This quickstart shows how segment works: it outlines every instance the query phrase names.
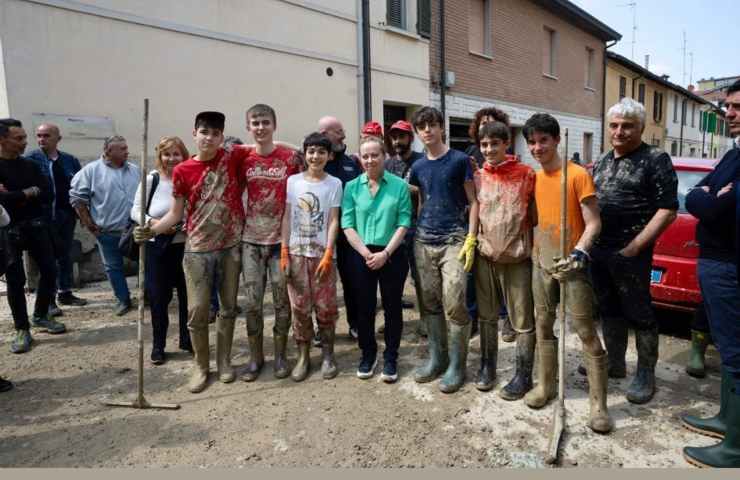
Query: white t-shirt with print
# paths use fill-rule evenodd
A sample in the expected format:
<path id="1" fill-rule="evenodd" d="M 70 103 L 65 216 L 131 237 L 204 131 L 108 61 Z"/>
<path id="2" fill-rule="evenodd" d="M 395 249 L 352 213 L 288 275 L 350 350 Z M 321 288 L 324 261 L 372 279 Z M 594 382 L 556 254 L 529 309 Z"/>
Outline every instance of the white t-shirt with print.
<path id="1" fill-rule="evenodd" d="M 287 206 L 290 210 L 291 231 L 289 243 L 290 254 L 308 257 L 321 257 L 326 249 L 331 208 L 341 207 L 342 189 L 341 181 L 337 178 L 327 174 L 324 179 L 318 182 L 306 181 L 302 172 L 289 177 L 287 183 Z"/>

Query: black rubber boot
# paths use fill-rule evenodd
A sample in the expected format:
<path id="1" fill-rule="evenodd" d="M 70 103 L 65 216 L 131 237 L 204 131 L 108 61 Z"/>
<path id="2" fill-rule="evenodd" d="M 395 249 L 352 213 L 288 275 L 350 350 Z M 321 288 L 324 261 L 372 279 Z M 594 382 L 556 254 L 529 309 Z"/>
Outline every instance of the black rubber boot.
<path id="1" fill-rule="evenodd" d="M 638 356 L 637 369 L 635 376 L 626 393 L 626 397 L 629 402 L 636 404 L 643 404 L 648 402 L 653 398 L 655 391 L 655 366 L 657 362 L 659 337 L 657 325 L 651 329 L 635 331 Z"/>
<path id="2" fill-rule="evenodd" d="M 449 365 L 444 375 L 439 384 L 439 390 L 444 393 L 453 393 L 458 391 L 464 383 L 467 363 L 468 344 L 470 338 L 471 324 L 470 322 L 463 326 L 455 324 L 450 324 L 449 337 Z"/>
<path id="3" fill-rule="evenodd" d="M 727 407 L 727 401 L 729 398 L 729 390 L 731 389 L 732 381 L 730 374 L 722 368 L 721 384 L 720 411 L 715 415 L 708 418 L 703 418 L 691 415 L 685 415 L 681 417 L 682 423 L 685 428 L 700 434 L 720 439 L 724 437 L 727 427 L 726 423 Z"/>
<path id="4" fill-rule="evenodd" d="M 723 440 L 719 443 L 715 445 L 707 447 L 686 447 L 683 449 L 684 457 L 688 462 L 698 467 L 721 468 L 740 468 L 740 387 L 733 386 L 724 394 L 727 396 L 726 411 L 727 429 Z"/>
<path id="5" fill-rule="evenodd" d="M 628 330 L 627 325 L 624 319 L 615 317 L 603 318 L 602 327 L 604 342 L 608 357 L 608 374 L 609 378 L 626 378 L 626 362 L 625 357 L 627 348 L 628 336 Z M 586 374 L 585 367 L 582 374 Z"/>
<path id="6" fill-rule="evenodd" d="M 241 377 L 242 380 L 246 382 L 251 382 L 256 380 L 259 376 L 264 365 L 263 340 L 263 333 L 259 333 L 255 335 L 248 336 L 249 352 L 250 354 L 245 373 Z"/>
<path id="7" fill-rule="evenodd" d="M 533 387 L 532 376 L 536 338 L 535 331 L 526 333 L 517 333 L 516 358 L 516 369 L 515 374 L 511 381 L 500 390 L 499 395 L 502 399 L 510 401 L 521 399 Z"/>
<path id="8" fill-rule="evenodd" d="M 476 381 L 475 386 L 479 391 L 489 391 L 494 387 L 495 383 L 497 364 L 498 345 L 497 326 L 496 322 L 490 322 L 480 321 L 480 336 L 481 362 Z"/>
<path id="9" fill-rule="evenodd" d="M 414 378 L 417 383 L 426 383 L 434 380 L 446 370 L 449 361 L 447 347 L 446 322 L 443 315 L 427 317 L 426 322 L 428 337 L 429 360 L 415 371 Z"/>

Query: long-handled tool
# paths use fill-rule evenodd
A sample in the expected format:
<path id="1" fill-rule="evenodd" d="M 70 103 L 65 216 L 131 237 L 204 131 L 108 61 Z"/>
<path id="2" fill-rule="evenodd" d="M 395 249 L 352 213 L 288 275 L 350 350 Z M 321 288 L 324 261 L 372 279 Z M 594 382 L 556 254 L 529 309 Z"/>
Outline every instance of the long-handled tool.
<path id="1" fill-rule="evenodd" d="M 142 242 L 139 246 L 138 281 L 139 286 L 137 331 L 138 349 L 138 388 L 136 400 L 130 401 L 103 401 L 106 406 L 126 407 L 144 409 L 180 409 L 180 404 L 151 404 L 144 398 L 144 378 L 143 371 L 144 355 L 143 332 L 143 321 L 145 313 L 144 291 L 145 287 L 145 266 L 146 242 Z M 146 182 L 147 174 L 148 140 L 149 101 L 147 97 L 144 101 L 143 131 L 142 146 L 141 168 L 140 211 L 139 225 L 144 225 L 146 221 L 145 214 L 145 206 L 147 202 Z"/>
<path id="2" fill-rule="evenodd" d="M 550 441 L 545 462 L 551 465 L 557 461 L 559 444 L 564 430 L 566 413 L 565 406 L 565 345 L 566 323 L 566 281 L 560 281 L 559 317 L 560 321 L 559 328 L 558 355 L 558 399 L 554 409 Z M 560 258 L 565 258 L 570 253 L 566 251 L 568 235 L 567 222 L 567 196 L 568 134 L 568 129 L 565 129 L 565 155 L 562 160 L 561 175 L 560 242 Z"/>

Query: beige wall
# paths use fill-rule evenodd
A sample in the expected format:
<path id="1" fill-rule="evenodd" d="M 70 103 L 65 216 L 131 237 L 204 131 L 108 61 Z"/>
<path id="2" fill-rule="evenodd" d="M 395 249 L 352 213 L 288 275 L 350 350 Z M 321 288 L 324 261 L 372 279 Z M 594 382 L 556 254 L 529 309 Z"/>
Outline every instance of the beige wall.
<path id="1" fill-rule="evenodd" d="M 226 134 L 249 140 L 244 128 L 244 110 L 256 102 L 272 104 L 278 115 L 278 138 L 295 143 L 315 128 L 320 115 L 333 114 L 344 122 L 350 148 L 354 150 L 359 132 L 357 58 L 356 2 L 347 0 L 299 1 L 275 0 L 156 0 L 85 0 L 81 2 L 54 1 L 60 8 L 23 0 L 0 1 L 0 37 L 7 80 L 8 113 L 32 127 L 32 113 L 48 113 L 111 118 L 116 132 L 128 137 L 133 154 L 140 151 L 142 104 L 145 97 L 151 98 L 150 148 L 161 135 L 182 135 L 189 146 L 193 115 L 202 109 L 221 109 L 227 116 Z M 381 120 L 383 100 L 422 105 L 428 100 L 428 42 L 388 31 L 376 24 L 372 34 L 373 60 L 379 59 L 373 71 L 373 116 Z M 86 158 L 98 156 L 102 139 L 77 140 L 66 134 L 62 148 Z M 327 67 L 334 69 L 331 77 L 326 74 Z"/>
<path id="2" fill-rule="evenodd" d="M 663 147 L 666 135 L 666 118 L 668 114 L 668 92 L 666 88 L 654 81 L 640 77 L 640 74 L 608 58 L 607 67 L 605 97 L 605 114 L 611 106 L 619 102 L 619 76 L 626 77 L 626 96 L 638 100 L 639 84 L 645 84 L 645 96 L 646 124 L 642 139 L 647 143 Z M 663 110 L 661 119 L 657 123 L 654 117 L 654 96 L 656 91 L 663 94 L 662 106 Z M 607 152 L 610 148 L 608 129 L 605 125 L 604 138 L 604 147 Z M 633 88 L 633 78 L 637 78 L 634 82 L 634 93 Z"/>

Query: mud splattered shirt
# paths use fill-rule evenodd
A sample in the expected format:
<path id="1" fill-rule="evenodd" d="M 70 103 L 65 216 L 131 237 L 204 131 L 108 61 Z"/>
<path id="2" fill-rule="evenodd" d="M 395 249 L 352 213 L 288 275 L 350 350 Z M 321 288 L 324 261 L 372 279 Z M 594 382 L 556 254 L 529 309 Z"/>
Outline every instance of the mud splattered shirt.
<path id="1" fill-rule="evenodd" d="M 242 241 L 262 245 L 270 245 L 280 243 L 281 222 L 285 208 L 286 198 L 287 179 L 302 170 L 302 163 L 300 157 L 291 149 L 278 145 L 268 156 L 262 156 L 253 149 L 245 160 L 243 169 L 245 177 L 247 194 L 246 218 L 242 235 Z"/>
<path id="2" fill-rule="evenodd" d="M 445 155 L 435 160 L 429 160 L 426 155 L 415 162 L 410 171 L 409 183 L 420 188 L 420 195 L 423 201 L 417 225 L 416 239 L 423 243 L 434 244 L 441 244 L 461 241 L 466 233 L 467 217 L 467 198 L 465 193 L 464 184 L 473 180 L 473 176 L 470 157 L 459 151 L 450 149 Z"/>
<path id="3" fill-rule="evenodd" d="M 677 188 L 678 182 L 670 157 L 666 152 L 643 142 L 636 150 L 624 156 L 615 158 L 613 149 L 594 164 L 593 175 L 597 190 L 597 195 L 601 212 L 602 228 L 597 244 L 606 247 L 623 248 L 638 234 L 643 230 L 658 209 L 678 209 Z"/>
<path id="4" fill-rule="evenodd" d="M 331 209 L 340 207 L 342 199 L 342 185 L 340 179 L 327 174 L 321 182 L 314 182 L 306 181 L 302 172 L 288 177 L 287 186 L 287 207 L 290 211 L 290 237 L 289 244 L 290 254 L 308 257 L 322 257 L 327 246 L 329 222 Z"/>
<path id="5" fill-rule="evenodd" d="M 220 149 L 212 160 L 205 162 L 197 160 L 193 157 L 176 166 L 173 172 L 173 196 L 186 198 L 186 232 L 188 236 L 186 243 L 186 252 L 207 252 L 229 248 L 239 243 L 244 221 L 244 212 L 241 196 L 244 189 L 242 168 L 244 161 L 252 149 L 236 146 L 230 151 Z"/>
<path id="6" fill-rule="evenodd" d="M 541 170 L 536 173 L 535 190 L 535 200 L 537 208 L 537 227 L 534 232 L 532 259 L 541 267 L 547 269 L 553 265 L 553 257 L 560 255 L 561 169 L 551 172 Z M 596 192 L 592 178 L 584 168 L 568 161 L 568 172 L 567 185 L 568 191 L 566 217 L 568 238 L 566 244 L 566 252 L 572 251 L 585 230 L 585 226 L 580 205 L 586 198 L 595 196 Z"/>
<path id="7" fill-rule="evenodd" d="M 507 160 L 495 166 L 485 163 L 483 167 L 475 172 L 474 176 L 477 198 L 479 202 L 479 222 L 478 245 L 479 253 L 493 261 L 504 263 L 515 263 L 530 258 L 532 252 L 533 230 L 532 212 L 534 204 L 535 172 L 532 168 L 520 162 L 513 156 L 507 155 Z"/>

